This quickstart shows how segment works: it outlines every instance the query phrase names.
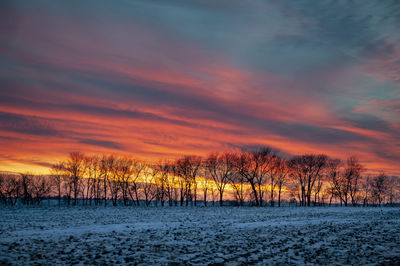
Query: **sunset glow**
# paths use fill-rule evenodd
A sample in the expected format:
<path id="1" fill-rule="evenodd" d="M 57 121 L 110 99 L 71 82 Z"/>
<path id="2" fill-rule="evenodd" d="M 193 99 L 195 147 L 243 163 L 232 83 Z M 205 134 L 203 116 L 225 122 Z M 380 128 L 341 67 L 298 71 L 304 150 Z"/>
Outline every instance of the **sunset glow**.
<path id="1" fill-rule="evenodd" d="M 358 2 L 352 9 L 333 3 L 318 2 L 305 6 L 300 1 L 288 5 L 284 2 L 230 1 L 228 6 L 225 1 L 106 1 L 16 1 L 0 2 L 0 171 L 49 173 L 51 164 L 66 158 L 71 151 L 81 151 L 87 154 L 109 154 L 126 155 L 148 161 L 177 158 L 185 154 L 205 156 L 212 151 L 230 151 L 265 145 L 278 149 L 284 155 L 311 153 L 325 153 L 330 156 L 343 159 L 356 154 L 369 171 L 375 173 L 383 170 L 390 175 L 400 175 L 400 10 L 388 4 Z M 384 16 L 390 9 L 392 16 Z"/>

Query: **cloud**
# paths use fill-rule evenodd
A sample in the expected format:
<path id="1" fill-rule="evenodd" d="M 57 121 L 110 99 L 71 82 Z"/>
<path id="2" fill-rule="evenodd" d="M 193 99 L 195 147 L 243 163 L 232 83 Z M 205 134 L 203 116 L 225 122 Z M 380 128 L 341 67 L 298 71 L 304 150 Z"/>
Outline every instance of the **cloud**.
<path id="1" fill-rule="evenodd" d="M 379 80 L 386 81 L 391 81 L 395 83 L 399 86 L 400 84 L 400 38 L 392 43 L 388 42 L 382 43 L 372 48 L 370 52 L 367 54 L 371 59 L 369 63 L 364 66 L 364 71 L 368 76 L 373 77 Z"/>
<path id="2" fill-rule="evenodd" d="M 78 139 L 79 143 L 87 144 L 97 146 L 114 149 L 115 150 L 124 150 L 124 148 L 119 144 L 117 142 L 104 140 L 94 139 Z"/>
<path id="3" fill-rule="evenodd" d="M 269 145 L 281 149 L 283 153 L 324 152 L 341 158 L 354 153 L 364 156 L 371 166 L 389 168 L 385 161 L 394 161 L 399 157 L 393 147 L 398 146 L 399 122 L 397 118 L 399 40 L 400 10 L 395 2 L 373 2 L 369 3 L 322 1 L 254 1 L 250 2 L 234 1 L 228 3 L 209 1 L 87 1 L 39 1 L 29 3 L 18 1 L 1 1 L 0 50 L 0 144 L 15 158 L 38 156 L 47 160 L 57 159 L 72 150 L 83 150 L 89 152 L 118 152 L 146 158 L 171 157 L 185 153 L 203 155 L 212 150 Z M 380 162 L 372 166 L 372 161 Z"/>
<path id="4" fill-rule="evenodd" d="M 11 156 L 10 155 L 0 154 L 0 161 L 7 160 L 24 164 L 41 166 L 46 168 L 50 168 L 54 165 L 53 164 L 43 161 L 42 161 L 39 159 L 24 159 Z"/>
<path id="5" fill-rule="evenodd" d="M 0 112 L 0 130 L 31 135 L 46 136 L 52 136 L 60 133 L 52 127 L 47 120 L 29 116 L 10 113 L 4 112 Z"/>
<path id="6" fill-rule="evenodd" d="M 376 99 L 368 101 L 360 105 L 355 107 L 354 112 L 359 113 L 367 114 L 371 116 L 378 117 L 382 120 L 390 122 L 392 124 L 400 124 L 400 98 L 394 98 L 392 99 Z M 377 123 L 377 118 L 370 120 L 370 123 L 375 125 L 375 127 L 382 129 L 386 131 L 390 131 L 390 125 L 382 125 L 382 123 Z"/>

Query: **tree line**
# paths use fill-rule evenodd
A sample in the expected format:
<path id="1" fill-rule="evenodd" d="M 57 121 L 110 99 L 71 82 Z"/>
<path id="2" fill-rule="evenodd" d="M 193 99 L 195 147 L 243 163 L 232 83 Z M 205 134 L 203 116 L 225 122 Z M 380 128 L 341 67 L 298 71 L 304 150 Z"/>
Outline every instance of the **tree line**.
<path id="1" fill-rule="evenodd" d="M 302 206 L 316 206 L 336 204 L 346 206 L 394 204 L 398 202 L 400 197 L 400 178 L 388 175 L 382 172 L 374 176 L 367 175 L 364 167 L 354 155 L 344 161 L 321 154 L 304 154 L 285 158 L 269 147 L 261 147 L 251 151 L 229 152 L 213 152 L 205 158 L 187 155 L 173 161 L 160 161 L 156 163 L 148 163 L 129 157 L 110 155 L 86 155 L 80 152 L 72 152 L 67 159 L 53 165 L 50 175 L 35 175 L 27 173 L 17 174 L 0 173 L 0 201 L 5 205 L 15 205 L 19 201 L 25 205 L 38 205 L 46 198 L 52 197 L 58 199 L 58 205 L 101 205 L 148 206 L 152 204 L 175 206 L 197 206 L 218 203 L 221 207 L 228 200 L 236 205 L 250 204 L 256 206 L 280 206 L 283 200 Z"/>

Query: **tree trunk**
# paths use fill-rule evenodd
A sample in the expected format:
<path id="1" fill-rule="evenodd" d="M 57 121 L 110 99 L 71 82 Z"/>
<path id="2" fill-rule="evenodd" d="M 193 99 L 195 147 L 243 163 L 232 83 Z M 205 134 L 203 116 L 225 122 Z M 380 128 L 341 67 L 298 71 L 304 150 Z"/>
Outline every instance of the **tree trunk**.
<path id="1" fill-rule="evenodd" d="M 278 197 L 278 207 L 282 206 L 281 205 L 281 185 L 279 186 Z"/>
<path id="2" fill-rule="evenodd" d="M 256 206 L 259 206 L 258 194 L 254 183 L 251 183 L 251 185 L 255 199 L 255 202 Z"/>
<path id="3" fill-rule="evenodd" d="M 274 207 L 274 193 L 273 180 L 271 180 L 271 193 L 270 197 L 271 195 L 271 199 L 270 206 L 273 207 Z"/>
<path id="4" fill-rule="evenodd" d="M 108 205 L 107 204 L 107 190 L 106 177 L 104 180 L 104 199 L 105 201 L 104 206 Z"/>
<path id="5" fill-rule="evenodd" d="M 207 190 L 205 187 L 204 192 L 204 206 L 207 207 Z"/>

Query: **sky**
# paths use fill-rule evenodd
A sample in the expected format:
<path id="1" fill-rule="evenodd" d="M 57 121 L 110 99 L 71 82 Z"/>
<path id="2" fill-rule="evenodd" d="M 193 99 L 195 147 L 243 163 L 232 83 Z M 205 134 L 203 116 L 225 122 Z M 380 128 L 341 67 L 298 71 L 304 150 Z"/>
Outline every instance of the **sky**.
<path id="1" fill-rule="evenodd" d="M 210 152 L 246 149 L 266 145 L 280 150 L 282 154 L 324 153 L 341 160 L 355 154 L 371 173 L 382 171 L 400 176 L 400 1 L 251 1 L 247 0 L 219 1 L 148 1 L 59 0 L 12 1 L 0 0 L 0 170 L 46 172 L 51 164 L 63 159 L 72 151 L 127 155 L 150 161 L 178 157 L 184 154 L 206 155 Z"/>

